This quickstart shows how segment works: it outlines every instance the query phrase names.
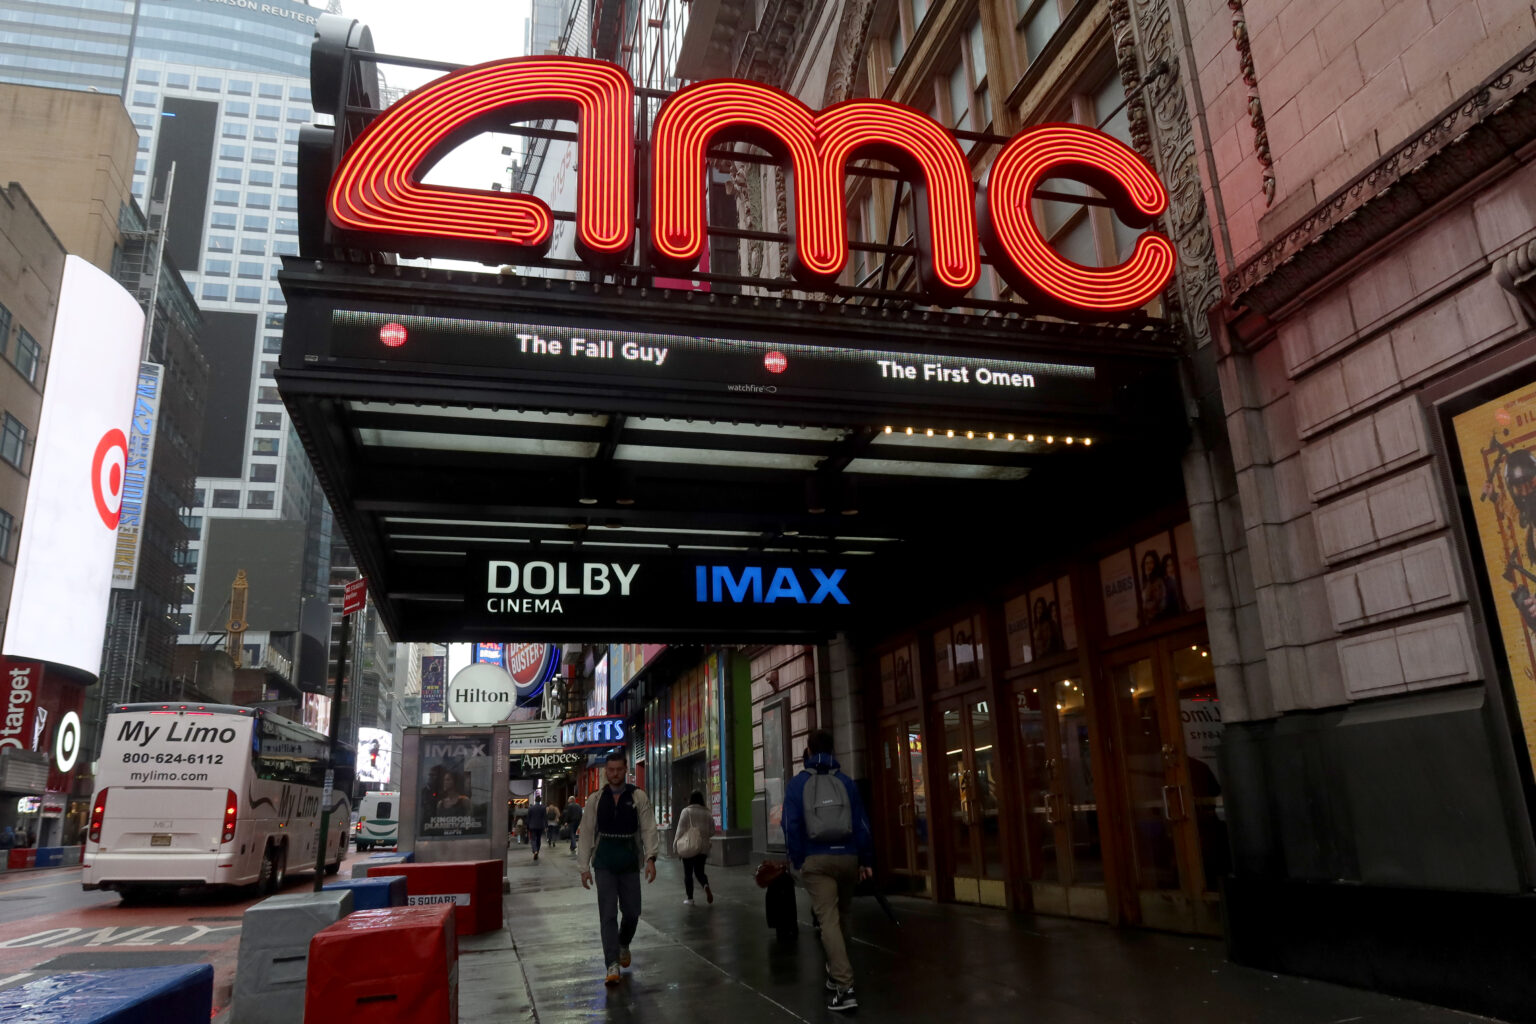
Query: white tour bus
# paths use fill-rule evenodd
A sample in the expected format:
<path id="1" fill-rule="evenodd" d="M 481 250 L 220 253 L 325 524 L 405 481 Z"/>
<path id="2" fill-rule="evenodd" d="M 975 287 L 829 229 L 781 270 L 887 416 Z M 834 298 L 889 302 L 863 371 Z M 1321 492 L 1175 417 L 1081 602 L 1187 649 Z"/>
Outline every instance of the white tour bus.
<path id="1" fill-rule="evenodd" d="M 361 796 L 359 804 L 359 816 L 354 828 L 356 850 L 363 851 L 379 845 L 398 846 L 398 835 L 399 791 L 368 791 Z"/>
<path id="2" fill-rule="evenodd" d="M 288 870 L 302 871 L 315 864 L 324 780 L 326 737 L 263 710 L 226 705 L 140 703 L 115 706 L 108 713 L 83 861 L 83 887 L 128 893 L 186 887 L 258 885 L 264 895 L 280 888 Z M 346 851 L 350 806 L 351 772 L 339 751 L 326 848 L 326 873 L 335 873 Z"/>

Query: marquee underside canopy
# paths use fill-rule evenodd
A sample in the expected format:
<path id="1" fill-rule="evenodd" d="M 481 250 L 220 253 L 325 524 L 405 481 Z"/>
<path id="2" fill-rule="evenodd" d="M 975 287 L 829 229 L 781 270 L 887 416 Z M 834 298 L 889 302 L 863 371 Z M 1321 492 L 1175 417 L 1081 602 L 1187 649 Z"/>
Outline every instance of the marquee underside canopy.
<path id="1" fill-rule="evenodd" d="M 506 551 L 508 558 L 811 554 L 875 560 L 897 584 L 860 616 L 873 629 L 899 608 L 904 616 L 1048 562 L 1061 546 L 1177 486 L 1177 453 L 1185 438 L 1173 338 L 1161 326 L 1109 327 L 591 284 L 583 282 L 289 258 L 281 278 L 289 304 L 277 385 L 393 638 L 399 641 L 622 639 L 608 623 L 599 637 L 578 619 L 530 632 L 510 624 L 496 636 L 464 621 L 465 561 L 475 553 Z M 678 621 L 668 640 L 756 638 L 746 614 L 736 636 Z"/>

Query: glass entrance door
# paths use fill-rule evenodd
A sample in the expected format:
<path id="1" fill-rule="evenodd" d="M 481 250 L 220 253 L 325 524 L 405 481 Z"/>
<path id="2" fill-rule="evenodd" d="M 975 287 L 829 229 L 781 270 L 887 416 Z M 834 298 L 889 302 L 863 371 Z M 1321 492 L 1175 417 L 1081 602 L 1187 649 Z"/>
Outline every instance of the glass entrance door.
<path id="1" fill-rule="evenodd" d="M 1034 910 L 1104 920 L 1108 915 L 1097 794 L 1091 754 L 1088 695 L 1081 679 L 1035 679 L 1019 685 L 1015 693 L 1025 771 L 1025 816 L 1027 869 Z"/>
<path id="2" fill-rule="evenodd" d="M 947 837 L 955 900 L 1001 906 L 1007 905 L 996 749 L 996 717 L 987 700 L 966 700 L 941 706 L 948 802 Z"/>
<path id="3" fill-rule="evenodd" d="M 1131 650 L 1111 661 L 1109 671 L 1121 744 L 1120 762 L 1129 810 L 1129 845 L 1143 924 L 1153 927 L 1190 932 L 1219 933 L 1220 921 L 1218 898 L 1219 878 L 1229 868 L 1225 817 L 1215 753 L 1220 741 L 1221 719 L 1208 647 L 1202 633 L 1165 639 Z"/>
<path id="4" fill-rule="evenodd" d="M 914 889 L 924 892 L 931 892 L 928 837 L 928 805 L 925 781 L 921 723 L 914 714 L 884 723 L 881 727 L 881 762 L 887 782 L 883 787 L 883 820 L 886 824 L 886 843 L 892 874 L 910 876 Z"/>

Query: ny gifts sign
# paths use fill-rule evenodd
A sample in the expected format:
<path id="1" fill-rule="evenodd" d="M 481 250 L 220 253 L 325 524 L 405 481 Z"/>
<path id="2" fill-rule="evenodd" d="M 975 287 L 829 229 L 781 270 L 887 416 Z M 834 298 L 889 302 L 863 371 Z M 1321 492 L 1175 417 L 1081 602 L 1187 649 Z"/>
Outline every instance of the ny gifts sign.
<path id="1" fill-rule="evenodd" d="M 809 286 L 834 284 L 850 259 L 844 180 L 853 161 L 873 158 L 896 166 L 913 185 L 920 286 L 937 301 L 955 301 L 977 284 L 983 251 L 1003 278 L 1029 299 L 1053 312 L 1089 318 L 1140 308 L 1163 289 L 1174 269 L 1174 248 L 1164 234 L 1146 229 L 1126 261 L 1111 267 L 1084 267 L 1056 253 L 1035 219 L 1033 192 L 1047 178 L 1075 179 L 1099 191 L 1126 224 L 1147 229 L 1168 207 L 1168 193 L 1151 168 L 1122 142 L 1088 127 L 1059 123 L 1036 126 L 1010 139 L 977 185 L 957 139 L 921 111 L 889 101 L 857 98 L 815 112 L 790 94 L 756 82 L 709 79 L 669 96 L 654 123 L 646 167 L 647 195 L 637 196 L 634 84 L 624 69 L 608 62 L 570 57 L 523 57 L 463 68 L 417 90 L 382 113 L 344 155 L 332 179 L 326 204 L 330 222 L 346 236 L 399 245 L 406 251 L 504 262 L 546 251 L 555 221 L 548 205 L 530 195 L 425 185 L 423 177 L 452 144 L 508 119 L 559 118 L 577 121 L 578 176 L 575 217 L 577 252 L 595 268 L 612 268 L 633 250 L 643 203 L 645 256 L 655 268 L 685 275 L 697 266 L 706 244 L 706 154 L 712 145 L 739 140 L 766 149 L 792 174 L 789 221 L 794 276 Z"/>

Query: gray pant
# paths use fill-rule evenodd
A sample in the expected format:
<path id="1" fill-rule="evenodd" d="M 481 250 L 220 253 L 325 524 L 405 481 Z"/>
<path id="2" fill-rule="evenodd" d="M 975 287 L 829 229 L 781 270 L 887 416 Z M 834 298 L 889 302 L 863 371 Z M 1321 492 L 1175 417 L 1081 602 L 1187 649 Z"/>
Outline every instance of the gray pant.
<path id="1" fill-rule="evenodd" d="M 596 884 L 600 919 L 601 938 L 605 965 L 618 963 L 620 946 L 629 946 L 637 929 L 641 912 L 641 888 L 639 871 L 614 872 L 596 868 L 593 872 Z M 618 919 L 622 910 L 622 924 Z"/>

